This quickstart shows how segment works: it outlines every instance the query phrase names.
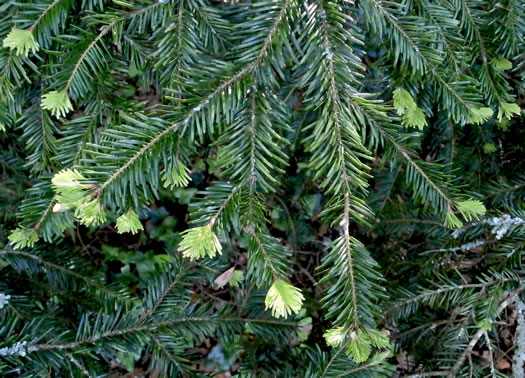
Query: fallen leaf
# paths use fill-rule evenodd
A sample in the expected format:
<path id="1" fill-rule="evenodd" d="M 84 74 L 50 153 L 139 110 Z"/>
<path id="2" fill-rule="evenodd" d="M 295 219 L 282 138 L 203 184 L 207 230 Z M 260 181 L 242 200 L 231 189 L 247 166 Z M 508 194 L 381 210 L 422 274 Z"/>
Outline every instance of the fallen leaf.
<path id="1" fill-rule="evenodd" d="M 495 366 L 497 370 L 503 370 L 510 369 L 511 367 L 511 365 L 508 360 L 509 359 L 503 358 L 497 362 L 496 366 Z"/>
<path id="2" fill-rule="evenodd" d="M 399 368 L 406 371 L 410 371 L 414 365 L 415 364 L 415 360 L 414 356 L 409 355 L 404 351 L 403 351 L 399 353 L 395 357 L 398 363 L 398 368 Z"/>
<path id="3" fill-rule="evenodd" d="M 217 277 L 214 282 L 218 289 L 220 289 L 224 287 L 231 279 L 233 276 L 233 272 L 234 274 L 235 267 L 232 267 Z"/>

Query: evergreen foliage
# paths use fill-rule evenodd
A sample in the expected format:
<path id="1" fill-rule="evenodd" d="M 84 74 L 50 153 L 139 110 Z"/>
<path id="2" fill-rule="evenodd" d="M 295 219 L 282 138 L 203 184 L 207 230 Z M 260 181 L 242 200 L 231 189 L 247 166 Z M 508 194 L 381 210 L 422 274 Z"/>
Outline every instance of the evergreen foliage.
<path id="1" fill-rule="evenodd" d="M 0 374 L 7 376 L 95 376 L 126 373 L 168 377 L 214 375 L 225 370 L 239 377 L 280 377 L 499 376 L 523 370 L 517 351 L 525 350 L 523 313 L 525 226 L 525 198 L 523 108 L 525 101 L 525 2 L 521 0 L 303 0 L 82 0 L 7 0 L 0 4 L 0 301 Z"/>

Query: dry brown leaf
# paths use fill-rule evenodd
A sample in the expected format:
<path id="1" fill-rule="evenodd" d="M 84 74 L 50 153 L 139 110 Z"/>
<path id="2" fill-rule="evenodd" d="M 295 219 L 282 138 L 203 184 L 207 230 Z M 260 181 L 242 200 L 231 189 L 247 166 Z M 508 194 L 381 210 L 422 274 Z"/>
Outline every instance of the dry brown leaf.
<path id="1" fill-rule="evenodd" d="M 410 355 L 407 356 L 406 352 L 404 351 L 403 351 L 398 353 L 395 357 L 398 363 L 398 368 L 399 368 L 406 371 L 410 371 L 412 367 L 413 367 L 415 363 L 415 359 L 414 356 Z"/>
<path id="2" fill-rule="evenodd" d="M 497 370 L 506 370 L 511 368 L 511 365 L 508 359 L 506 358 L 502 358 L 497 362 L 496 366 L 495 366 Z"/>
<path id="3" fill-rule="evenodd" d="M 218 289 L 220 289 L 226 285 L 231 279 L 233 276 L 233 272 L 234 274 L 235 267 L 232 267 L 217 277 L 214 282 Z"/>

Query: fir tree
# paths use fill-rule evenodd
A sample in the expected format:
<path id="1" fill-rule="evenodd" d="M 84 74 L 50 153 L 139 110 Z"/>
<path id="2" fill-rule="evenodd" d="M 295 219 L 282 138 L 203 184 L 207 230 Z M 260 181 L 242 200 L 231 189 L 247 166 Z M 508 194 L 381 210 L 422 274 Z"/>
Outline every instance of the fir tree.
<path id="1" fill-rule="evenodd" d="M 140 367 L 153 376 L 198 376 L 202 357 L 211 362 L 213 353 L 199 357 L 197 347 L 210 338 L 233 353 L 237 376 L 379 377 L 402 373 L 423 376 L 482 376 L 508 373 L 502 359 L 519 372 L 525 331 L 522 297 L 525 286 L 522 251 L 525 234 L 525 179 L 519 165 L 525 156 L 520 125 L 524 95 L 525 3 L 521 0 L 407 0 L 396 2 L 373 0 L 266 0 L 226 1 L 204 0 L 33 0 L 24 2 L 7 1 L 0 5 L 0 124 L 2 190 L 0 241 L 0 373 L 7 375 L 38 376 L 97 376 L 108 372 L 111 364 L 130 370 Z M 503 345 L 502 322 L 517 322 L 516 337 Z M 400 355 L 415 364 L 397 363 Z"/>

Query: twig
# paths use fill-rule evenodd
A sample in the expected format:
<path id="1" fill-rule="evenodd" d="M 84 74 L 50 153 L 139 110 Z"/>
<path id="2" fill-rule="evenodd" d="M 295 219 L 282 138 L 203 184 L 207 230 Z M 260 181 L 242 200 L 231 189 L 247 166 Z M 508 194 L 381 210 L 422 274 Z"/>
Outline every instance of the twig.
<path id="1" fill-rule="evenodd" d="M 83 375 L 88 377 L 90 376 L 89 373 L 85 367 L 76 359 L 74 357 L 70 352 L 67 352 L 65 353 L 72 363 L 81 371 Z"/>
<path id="2" fill-rule="evenodd" d="M 494 378 L 496 377 L 496 373 L 494 365 L 494 357 L 492 345 L 489 337 L 487 332 L 485 330 L 484 335 L 484 337 L 486 341 L 489 352 L 489 359 L 491 372 L 491 376 Z"/>
<path id="3" fill-rule="evenodd" d="M 513 378 L 524 378 L 525 376 L 524 372 L 525 352 L 525 305 L 518 296 L 515 300 L 516 304 L 517 318 L 517 326 L 514 344 L 518 347 L 514 354 L 513 365 Z"/>
<path id="4" fill-rule="evenodd" d="M 474 347 L 486 331 L 479 329 L 474 335 L 471 339 L 466 349 L 462 353 L 457 361 L 456 361 L 455 365 L 451 368 L 446 377 L 449 378 L 453 378 L 457 376 L 457 373 L 463 364 L 466 358 L 471 354 Z M 509 295 L 507 297 L 505 300 L 503 300 L 498 309 L 497 313 L 501 313 L 509 304 L 511 304 L 520 293 L 525 290 L 525 285 L 521 285 L 519 288 Z"/>

